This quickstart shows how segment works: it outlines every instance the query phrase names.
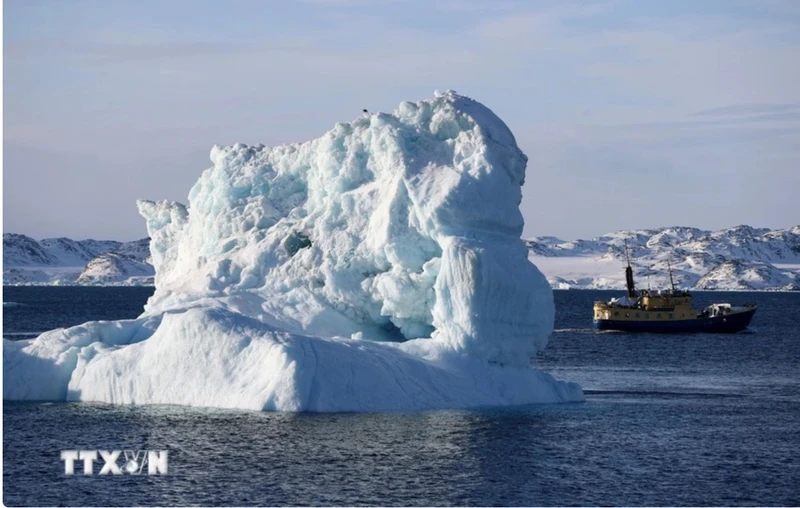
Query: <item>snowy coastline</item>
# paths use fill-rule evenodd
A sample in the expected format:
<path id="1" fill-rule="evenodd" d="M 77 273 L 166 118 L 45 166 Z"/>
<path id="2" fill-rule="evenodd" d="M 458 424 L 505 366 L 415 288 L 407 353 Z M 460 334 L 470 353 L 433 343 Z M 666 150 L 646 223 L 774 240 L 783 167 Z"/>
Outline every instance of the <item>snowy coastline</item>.
<path id="1" fill-rule="evenodd" d="M 625 289 L 623 270 L 625 263 L 623 243 L 628 240 L 633 257 L 632 261 L 639 287 L 666 288 L 668 284 L 666 260 L 670 259 L 678 286 L 696 290 L 739 291 L 792 291 L 800 289 L 800 227 L 773 230 L 739 226 L 719 231 L 709 231 L 685 227 L 669 227 L 644 230 L 619 231 L 588 240 L 563 241 L 553 237 L 539 237 L 526 240 L 530 260 L 544 273 L 553 289 Z M 5 234 L 4 239 L 5 258 L 4 285 L 23 286 L 154 286 L 154 271 L 149 255 L 149 238 L 127 243 L 103 241 L 59 239 L 61 244 L 98 246 L 117 249 L 101 253 L 73 267 L 75 256 L 65 259 L 54 254 L 52 264 L 42 265 L 40 252 L 47 252 L 48 239 L 38 242 L 30 237 Z M 32 245 L 38 248 L 25 250 L 21 247 Z"/>
<path id="2" fill-rule="evenodd" d="M 695 228 L 675 227 L 641 230 L 619 231 L 588 240 L 566 242 L 553 237 L 542 237 L 525 240 L 530 252 L 529 259 L 543 272 L 554 289 L 625 289 L 624 267 L 626 263 L 625 246 L 627 242 L 637 287 L 657 289 L 669 287 L 669 265 L 677 286 L 694 290 L 779 290 L 790 291 L 800 289 L 800 226 L 776 230 L 738 226 L 720 231 L 706 231 Z"/>

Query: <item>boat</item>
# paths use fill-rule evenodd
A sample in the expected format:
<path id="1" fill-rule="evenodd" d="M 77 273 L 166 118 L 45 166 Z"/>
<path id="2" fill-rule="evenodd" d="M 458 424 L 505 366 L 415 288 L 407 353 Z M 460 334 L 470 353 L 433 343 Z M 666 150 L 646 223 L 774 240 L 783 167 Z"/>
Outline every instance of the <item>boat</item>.
<path id="1" fill-rule="evenodd" d="M 632 332 L 671 333 L 735 333 L 746 329 L 757 309 L 755 304 L 734 305 L 729 303 L 713 303 L 701 311 L 694 310 L 691 303 L 692 296 L 688 291 L 676 289 L 672 275 L 671 267 L 668 262 L 671 288 L 659 291 L 639 290 L 635 288 L 632 270 L 626 244 L 626 256 L 628 263 L 625 270 L 627 294 L 619 298 L 614 298 L 607 302 L 595 301 L 593 309 L 594 313 L 593 320 L 594 327 L 599 330 L 614 330 Z"/>

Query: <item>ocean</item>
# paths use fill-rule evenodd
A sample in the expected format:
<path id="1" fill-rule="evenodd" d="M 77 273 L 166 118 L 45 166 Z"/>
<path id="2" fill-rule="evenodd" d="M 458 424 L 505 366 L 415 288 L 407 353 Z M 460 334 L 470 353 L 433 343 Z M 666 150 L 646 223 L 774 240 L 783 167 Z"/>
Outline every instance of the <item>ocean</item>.
<path id="1" fill-rule="evenodd" d="M 585 403 L 384 414 L 290 414 L 163 406 L 139 407 L 81 403 L 3 403 L 3 502 L 9 506 L 224 505 L 561 505 L 665 505 L 800 506 L 800 360 L 800 293 L 695 293 L 696 308 L 713 301 L 754 302 L 760 306 L 748 331 L 733 335 L 661 335 L 596 332 L 591 329 L 591 302 L 619 295 L 614 291 L 556 291 L 556 330 L 547 349 L 536 358 L 537 366 L 560 378 L 580 382 L 586 393 Z M 3 287 L 3 336 L 12 340 L 26 339 L 48 329 L 99 319 L 135 318 L 152 292 L 151 288 Z M 169 450 L 169 474 L 161 476 L 65 476 L 60 450 Z"/>

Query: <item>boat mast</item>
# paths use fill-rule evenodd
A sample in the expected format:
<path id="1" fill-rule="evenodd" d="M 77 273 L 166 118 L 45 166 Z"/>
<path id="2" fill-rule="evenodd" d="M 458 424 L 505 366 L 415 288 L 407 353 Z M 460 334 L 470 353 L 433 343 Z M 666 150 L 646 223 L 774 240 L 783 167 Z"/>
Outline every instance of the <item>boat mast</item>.
<path id="1" fill-rule="evenodd" d="M 627 293 L 629 298 L 635 298 L 635 289 L 633 277 L 632 266 L 631 268 L 630 260 L 627 243 L 627 238 L 624 241 L 627 264 L 626 271 L 625 269 L 626 279 Z"/>
<path id="2" fill-rule="evenodd" d="M 672 291 L 674 294 L 675 290 L 675 284 L 673 279 L 673 275 L 670 262 L 668 257 L 667 261 L 669 274 Z"/>

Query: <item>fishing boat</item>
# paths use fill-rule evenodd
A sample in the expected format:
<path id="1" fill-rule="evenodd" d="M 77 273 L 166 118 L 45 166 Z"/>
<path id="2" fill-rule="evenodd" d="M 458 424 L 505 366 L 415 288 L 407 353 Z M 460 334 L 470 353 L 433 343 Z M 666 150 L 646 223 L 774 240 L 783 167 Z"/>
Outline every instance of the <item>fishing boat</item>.
<path id="1" fill-rule="evenodd" d="M 614 298 L 607 302 L 595 301 L 593 309 L 593 319 L 594 327 L 599 330 L 615 330 L 633 332 L 670 333 L 735 333 L 747 328 L 757 308 L 754 304 L 735 305 L 728 303 L 713 303 L 701 311 L 694 310 L 691 303 L 692 296 L 688 291 L 676 289 L 671 268 L 668 261 L 671 289 L 657 291 L 635 289 L 632 269 L 626 245 L 627 266 L 625 270 L 626 278 L 627 294 L 619 298 Z"/>

